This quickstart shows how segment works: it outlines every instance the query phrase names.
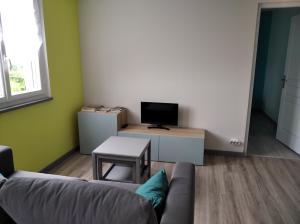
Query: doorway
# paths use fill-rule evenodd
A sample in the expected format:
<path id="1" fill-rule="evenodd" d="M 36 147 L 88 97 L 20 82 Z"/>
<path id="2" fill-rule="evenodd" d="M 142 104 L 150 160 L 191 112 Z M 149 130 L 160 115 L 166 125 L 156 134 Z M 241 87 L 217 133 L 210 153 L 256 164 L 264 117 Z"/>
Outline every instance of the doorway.
<path id="1" fill-rule="evenodd" d="M 255 72 L 250 123 L 247 152 L 248 155 L 254 155 L 294 159 L 300 159 L 298 147 L 300 151 L 300 118 L 300 47 L 294 44 L 300 42 L 293 39 L 300 38 L 300 7 L 294 8 L 270 8 L 261 10 L 259 31 Z M 299 116 L 297 113 L 299 109 Z"/>

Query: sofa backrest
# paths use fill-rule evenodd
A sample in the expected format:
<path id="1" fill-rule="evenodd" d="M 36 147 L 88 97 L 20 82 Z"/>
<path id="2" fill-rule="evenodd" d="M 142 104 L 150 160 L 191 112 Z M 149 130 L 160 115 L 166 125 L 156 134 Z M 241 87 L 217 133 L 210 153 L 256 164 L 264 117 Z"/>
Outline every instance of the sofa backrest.
<path id="1" fill-rule="evenodd" d="M 73 180 L 49 179 L 19 177 L 15 178 L 13 177 L 6 181 L 0 191 L 0 205 L 17 223 L 24 224 L 30 224 L 34 223 L 45 224 L 64 224 L 68 223 L 77 224 L 83 224 L 112 223 L 117 224 L 121 223 L 142 224 L 157 224 L 155 212 L 151 204 L 144 198 L 132 192 L 119 188 L 114 188 L 106 185 L 90 183 L 85 181 Z"/>
<path id="2" fill-rule="evenodd" d="M 174 168 L 170 183 L 164 211 L 161 220 L 160 224 L 194 224 L 194 213 L 195 191 L 195 166 L 190 163 L 178 163 Z"/>

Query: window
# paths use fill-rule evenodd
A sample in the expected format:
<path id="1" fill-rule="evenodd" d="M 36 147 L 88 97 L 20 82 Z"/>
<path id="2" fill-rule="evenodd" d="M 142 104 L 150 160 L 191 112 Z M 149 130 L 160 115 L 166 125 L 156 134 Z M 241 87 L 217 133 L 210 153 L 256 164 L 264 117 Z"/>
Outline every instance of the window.
<path id="1" fill-rule="evenodd" d="M 0 110 L 5 110 L 11 108 L 36 102 L 50 98 L 50 91 L 48 73 L 48 67 L 45 42 L 43 21 L 40 0 L 0 0 Z"/>

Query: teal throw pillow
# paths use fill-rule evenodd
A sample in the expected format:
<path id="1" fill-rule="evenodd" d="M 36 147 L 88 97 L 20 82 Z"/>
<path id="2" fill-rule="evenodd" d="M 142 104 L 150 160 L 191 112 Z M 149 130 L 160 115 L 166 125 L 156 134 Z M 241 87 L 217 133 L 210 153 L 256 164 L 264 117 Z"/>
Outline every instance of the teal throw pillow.
<path id="1" fill-rule="evenodd" d="M 168 189 L 168 182 L 166 173 L 164 169 L 162 169 L 154 175 L 146 182 L 142 185 L 136 190 L 136 193 L 142 196 L 148 200 L 153 206 L 156 209 L 162 206 L 166 197 Z"/>

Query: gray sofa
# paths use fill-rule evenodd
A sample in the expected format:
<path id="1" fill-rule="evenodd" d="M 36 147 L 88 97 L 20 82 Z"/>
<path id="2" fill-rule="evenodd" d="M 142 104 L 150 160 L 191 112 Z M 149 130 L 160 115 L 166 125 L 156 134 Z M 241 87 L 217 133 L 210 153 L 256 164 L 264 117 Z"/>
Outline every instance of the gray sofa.
<path id="1" fill-rule="evenodd" d="M 30 217 L 28 217 L 31 213 L 39 218 L 39 224 L 48 223 L 52 223 L 48 220 L 59 220 L 60 223 L 93 223 L 88 215 L 99 213 L 100 215 L 94 218 L 100 221 L 96 223 L 142 223 L 142 221 L 128 221 L 131 216 L 135 216 L 147 224 L 157 223 L 166 224 L 194 224 L 195 165 L 188 163 L 177 163 L 174 167 L 164 208 L 162 212 L 161 217 L 157 220 L 153 209 L 146 200 L 134 193 L 139 185 L 135 184 L 92 180 L 94 181 L 88 181 L 73 177 L 69 177 L 47 174 L 23 171 L 16 171 L 14 167 L 12 150 L 8 147 L 4 146 L 0 146 L 0 173 L 8 179 L 4 184 L 0 190 L 0 204 L 3 208 L 0 207 L 0 224 L 9 224 L 17 222 L 21 224 L 32 223 Z M 127 207 L 131 207 L 126 214 L 120 213 L 120 206 Z M 113 203 L 108 200 L 111 195 Z M 87 204 L 81 203 L 88 200 Z"/>

